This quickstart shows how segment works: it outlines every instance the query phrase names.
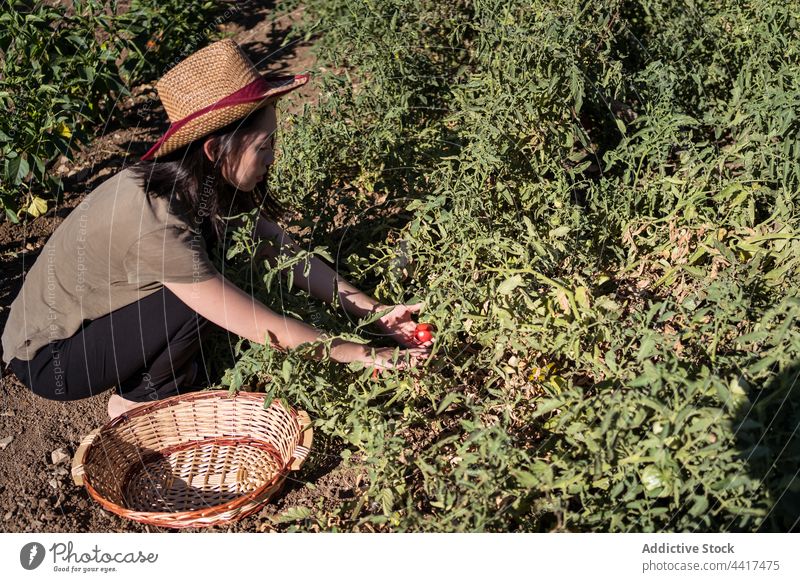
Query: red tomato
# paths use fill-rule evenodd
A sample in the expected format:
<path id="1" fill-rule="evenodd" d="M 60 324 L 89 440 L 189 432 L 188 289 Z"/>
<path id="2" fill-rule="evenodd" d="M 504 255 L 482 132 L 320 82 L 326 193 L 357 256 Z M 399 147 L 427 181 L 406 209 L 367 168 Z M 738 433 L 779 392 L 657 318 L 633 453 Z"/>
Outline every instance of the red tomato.
<path id="1" fill-rule="evenodd" d="M 417 342 L 421 344 L 425 343 L 431 340 L 433 336 L 431 332 L 433 328 L 430 324 L 422 323 L 417 325 L 415 329 L 414 336 Z"/>
<path id="2" fill-rule="evenodd" d="M 415 332 L 415 337 L 418 342 L 422 344 L 432 339 L 433 336 L 427 331 L 421 330 Z"/>

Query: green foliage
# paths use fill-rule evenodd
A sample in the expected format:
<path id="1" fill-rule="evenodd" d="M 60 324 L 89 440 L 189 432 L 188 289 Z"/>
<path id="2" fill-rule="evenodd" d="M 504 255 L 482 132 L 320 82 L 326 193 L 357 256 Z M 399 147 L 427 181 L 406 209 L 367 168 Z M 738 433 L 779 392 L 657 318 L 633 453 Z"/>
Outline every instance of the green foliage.
<path id="1" fill-rule="evenodd" d="M 800 345 L 797 286 L 800 246 L 796 193 L 800 190 L 798 14 L 780 1 L 564 1 L 308 0 L 304 37 L 318 32 L 320 102 L 291 121 L 272 186 L 301 211 L 308 249 L 327 245 L 340 272 L 387 304 L 425 300 L 428 306 L 420 319 L 437 325 L 435 356 L 425 368 L 371 379 L 367 371 L 253 347 L 243 350 L 234 384 L 253 382 L 309 411 L 319 433 L 343 442 L 367 474 L 366 488 L 336 510 L 305 510 L 292 518 L 348 530 L 368 528 L 404 531 L 785 531 L 796 526 L 800 511 L 797 367 Z M 267 267 L 254 289 L 267 304 L 339 333 L 352 329 L 335 310 L 303 295 L 275 294 L 275 279 Z"/>
<path id="2" fill-rule="evenodd" d="M 52 197 L 62 185 L 52 166 L 61 155 L 71 160 L 74 148 L 88 142 L 98 123 L 110 116 L 118 98 L 130 94 L 131 87 L 165 71 L 175 58 L 189 47 L 199 48 L 197 43 L 205 44 L 218 31 L 201 29 L 221 7 L 213 2 L 134 0 L 125 11 L 118 10 L 116 1 L 75 0 L 69 12 L 63 2 L 50 5 L 17 0 L 4 2 L 0 17 L 0 51 L 2 58 L 0 73 L 0 99 L 5 113 L 0 120 L 0 204 L 9 220 L 17 222 L 21 210 L 35 217 L 47 210 L 46 198 Z M 202 39 L 195 34 L 199 29 L 204 33 Z M 197 42 L 191 43 L 193 31 Z"/>

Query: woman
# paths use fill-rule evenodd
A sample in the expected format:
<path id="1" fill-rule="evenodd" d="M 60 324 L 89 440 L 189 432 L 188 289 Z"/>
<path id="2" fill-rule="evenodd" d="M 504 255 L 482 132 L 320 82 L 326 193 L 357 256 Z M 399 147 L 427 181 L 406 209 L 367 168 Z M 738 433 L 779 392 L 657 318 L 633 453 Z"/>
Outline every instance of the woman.
<path id="1" fill-rule="evenodd" d="M 259 255 L 274 264 L 279 253 L 299 251 L 299 247 L 275 221 L 281 208 L 269 195 L 263 205 L 255 195 L 274 159 L 277 98 L 307 82 L 308 76 L 263 78 L 233 40 L 223 40 L 196 52 L 165 74 L 155 87 L 172 124 L 166 133 L 137 163 L 101 184 L 59 225 L 26 277 L 22 289 L 14 301 L 2 338 L 4 361 L 36 395 L 64 401 L 88 397 L 117 385 L 119 394 L 111 395 L 107 410 L 112 418 L 143 403 L 197 388 L 198 366 L 194 359 L 211 322 L 251 341 L 287 350 L 325 337 L 318 330 L 300 321 L 277 314 L 225 279 L 210 262 L 206 248 L 223 237 L 226 225 L 220 216 L 260 208 L 254 236 L 271 240 Z M 357 317 L 389 309 L 355 288 L 315 257 L 306 278 L 301 264 L 294 269 L 294 282 L 315 296 L 331 303 L 337 296 L 345 310 Z M 404 346 L 403 360 L 415 364 L 428 356 L 431 343 L 415 346 L 411 315 L 422 307 L 418 305 L 395 305 L 376 325 Z M 336 339 L 331 344 L 330 357 L 339 362 L 359 361 L 377 368 L 392 367 L 393 348 L 376 348 Z"/>

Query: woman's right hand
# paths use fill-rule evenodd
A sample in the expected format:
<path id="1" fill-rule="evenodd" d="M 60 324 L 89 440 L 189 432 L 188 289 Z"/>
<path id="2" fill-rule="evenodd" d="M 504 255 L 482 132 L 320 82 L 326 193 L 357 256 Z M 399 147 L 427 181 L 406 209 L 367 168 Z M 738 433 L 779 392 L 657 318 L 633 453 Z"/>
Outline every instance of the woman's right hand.
<path id="1" fill-rule="evenodd" d="M 373 367 L 377 370 L 390 369 L 406 369 L 410 366 L 414 367 L 423 362 L 430 354 L 430 348 L 414 348 L 406 349 L 390 347 L 377 348 L 372 346 L 347 342 L 343 343 L 331 349 L 331 357 L 337 361 L 345 363 L 359 361 L 369 367 Z M 393 362 L 395 350 L 398 350 L 397 363 Z"/>
<path id="2" fill-rule="evenodd" d="M 384 348 L 368 348 L 366 356 L 362 361 L 368 366 L 372 366 L 378 370 L 389 369 L 406 369 L 409 367 L 415 367 L 423 363 L 431 354 L 430 348 L 419 348 L 399 349 L 398 354 L 397 363 L 393 362 L 396 348 L 392 347 L 386 347 Z"/>

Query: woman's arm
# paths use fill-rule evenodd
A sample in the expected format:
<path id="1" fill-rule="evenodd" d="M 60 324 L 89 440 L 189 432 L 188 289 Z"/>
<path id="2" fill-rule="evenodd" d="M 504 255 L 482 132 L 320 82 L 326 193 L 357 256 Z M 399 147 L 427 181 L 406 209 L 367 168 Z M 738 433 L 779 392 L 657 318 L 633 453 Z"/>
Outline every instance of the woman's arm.
<path id="1" fill-rule="evenodd" d="M 215 277 L 205 281 L 193 283 L 175 283 L 167 282 L 163 284 L 193 310 L 210 321 L 246 339 L 261 344 L 269 343 L 279 349 L 292 349 L 304 343 L 315 341 L 321 338 L 320 332 L 311 326 L 301 321 L 279 315 L 225 279 L 218 272 Z M 334 340 L 331 355 L 338 361 L 349 361 L 363 355 L 358 353 L 359 344 Z"/>
<path id="2" fill-rule="evenodd" d="M 298 264 L 293 267 L 294 279 L 295 284 L 315 297 L 328 303 L 332 303 L 338 290 L 338 299 L 345 310 L 359 319 L 387 307 L 356 288 L 325 263 L 317 257 L 311 257 L 308 278 L 303 274 L 304 264 Z M 292 254 L 302 250 L 287 232 L 278 225 L 260 217 L 255 230 L 256 237 L 270 239 L 275 245 L 264 245 L 255 258 L 262 259 L 267 258 L 274 267 L 279 247 L 281 253 Z"/>
<path id="3" fill-rule="evenodd" d="M 291 349 L 305 343 L 323 339 L 323 334 L 315 328 L 301 321 L 277 314 L 227 280 L 217 273 L 215 277 L 202 282 L 180 283 L 167 282 L 163 284 L 189 307 L 210 321 L 234 333 L 259 344 L 269 343 L 279 349 Z M 392 351 L 388 348 L 375 348 L 335 338 L 331 343 L 331 358 L 339 362 L 359 361 L 379 367 L 392 367 Z M 407 350 L 411 358 L 426 357 L 423 350 Z M 318 360 L 324 356 L 324 346 L 319 346 L 315 353 Z"/>

